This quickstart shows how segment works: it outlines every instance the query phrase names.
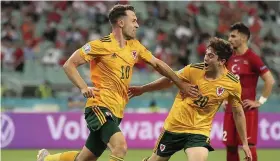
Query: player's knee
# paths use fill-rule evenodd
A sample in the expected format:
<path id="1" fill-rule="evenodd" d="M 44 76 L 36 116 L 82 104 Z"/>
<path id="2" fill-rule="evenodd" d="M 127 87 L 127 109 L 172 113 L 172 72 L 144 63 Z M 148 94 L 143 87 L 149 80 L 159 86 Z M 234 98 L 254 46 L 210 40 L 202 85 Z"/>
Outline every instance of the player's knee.
<path id="1" fill-rule="evenodd" d="M 112 154 L 116 156 L 123 157 L 126 155 L 127 151 L 127 146 L 126 142 L 121 142 L 111 147 L 111 150 Z"/>

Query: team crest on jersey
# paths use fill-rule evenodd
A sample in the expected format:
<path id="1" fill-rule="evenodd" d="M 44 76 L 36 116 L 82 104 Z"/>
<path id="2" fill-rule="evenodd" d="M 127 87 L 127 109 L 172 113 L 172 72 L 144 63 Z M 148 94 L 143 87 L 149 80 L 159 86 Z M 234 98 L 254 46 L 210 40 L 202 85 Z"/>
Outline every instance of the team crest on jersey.
<path id="1" fill-rule="evenodd" d="M 166 146 L 162 144 L 160 144 L 160 150 L 163 151 L 164 151 Z"/>
<path id="2" fill-rule="evenodd" d="M 222 87 L 217 87 L 216 92 L 218 96 L 221 96 L 224 92 L 224 88 Z"/>
<path id="3" fill-rule="evenodd" d="M 111 58 L 117 58 L 116 52 L 115 54 L 114 52 L 111 56 Z"/>
<path id="4" fill-rule="evenodd" d="M 137 57 L 137 53 L 134 49 L 134 51 L 132 51 L 132 55 L 135 60 Z"/>

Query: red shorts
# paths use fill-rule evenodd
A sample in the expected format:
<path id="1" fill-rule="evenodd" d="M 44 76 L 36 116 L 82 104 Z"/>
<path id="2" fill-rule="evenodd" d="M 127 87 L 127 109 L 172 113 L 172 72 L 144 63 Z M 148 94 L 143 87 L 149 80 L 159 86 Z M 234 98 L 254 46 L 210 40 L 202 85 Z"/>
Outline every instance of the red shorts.
<path id="1" fill-rule="evenodd" d="M 222 137 L 223 143 L 227 146 L 235 146 L 242 145 L 242 143 L 240 140 L 235 124 L 233 116 L 233 114 L 229 112 L 225 112 L 224 118 L 223 133 L 223 139 Z M 246 121 L 247 133 L 248 143 L 254 145 L 258 144 L 257 143 L 258 125 L 258 111 L 256 110 L 252 110 L 250 111 L 246 111 L 245 113 Z"/>

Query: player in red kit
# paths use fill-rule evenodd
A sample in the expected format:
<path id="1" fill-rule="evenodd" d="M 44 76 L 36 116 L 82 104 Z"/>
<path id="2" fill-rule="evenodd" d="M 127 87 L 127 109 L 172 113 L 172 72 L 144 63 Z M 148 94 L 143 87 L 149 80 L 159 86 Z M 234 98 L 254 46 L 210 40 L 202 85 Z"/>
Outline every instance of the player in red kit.
<path id="1" fill-rule="evenodd" d="M 232 25 L 230 29 L 229 41 L 234 49 L 234 53 L 228 61 L 227 68 L 239 78 L 241 84 L 242 90 L 241 98 L 243 102 L 243 106 L 245 113 L 247 130 L 248 142 L 253 157 L 253 161 L 257 161 L 257 155 L 256 150 L 258 127 L 258 109 L 261 105 L 265 103 L 271 92 L 274 83 L 274 79 L 268 68 L 264 64 L 260 57 L 254 53 L 251 49 L 248 48 L 247 42 L 250 37 L 250 32 L 248 28 L 242 23 L 237 23 Z M 224 118 L 224 122 L 223 141 L 227 148 L 227 161 L 239 161 L 238 147 L 241 143 L 235 126 L 234 119 L 230 105 L 226 105 L 226 109 Z M 256 101 L 256 89 L 257 83 L 259 76 L 263 79 L 265 83 L 262 92 L 262 96 Z"/>

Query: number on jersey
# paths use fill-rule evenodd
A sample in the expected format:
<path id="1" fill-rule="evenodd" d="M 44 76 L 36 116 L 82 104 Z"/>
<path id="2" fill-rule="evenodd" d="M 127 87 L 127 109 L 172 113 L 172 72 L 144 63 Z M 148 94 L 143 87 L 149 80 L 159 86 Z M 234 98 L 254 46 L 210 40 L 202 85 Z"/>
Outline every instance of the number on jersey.
<path id="1" fill-rule="evenodd" d="M 122 73 L 121 79 L 128 79 L 129 78 L 130 70 L 130 66 L 121 66 L 121 73 L 122 71 L 121 75 Z"/>
<path id="2" fill-rule="evenodd" d="M 207 105 L 209 98 L 210 97 L 205 96 L 201 96 L 196 100 L 194 101 L 194 105 L 195 104 L 200 107 L 203 108 Z"/>

